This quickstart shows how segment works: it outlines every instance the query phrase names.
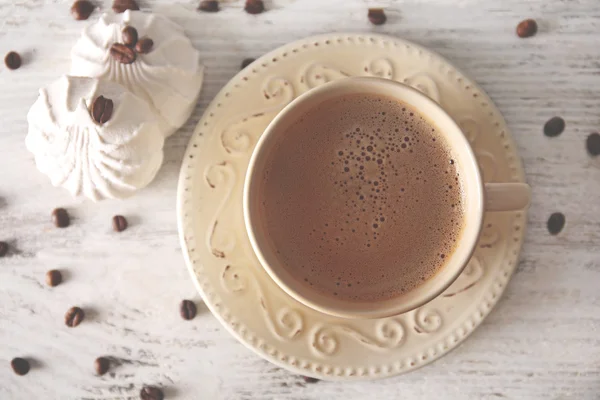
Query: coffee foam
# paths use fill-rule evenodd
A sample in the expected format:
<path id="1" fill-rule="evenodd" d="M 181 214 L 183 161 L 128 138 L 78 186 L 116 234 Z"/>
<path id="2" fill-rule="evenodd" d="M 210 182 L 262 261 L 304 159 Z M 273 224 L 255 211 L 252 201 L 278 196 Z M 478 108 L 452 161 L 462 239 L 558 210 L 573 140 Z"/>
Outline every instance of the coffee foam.
<path id="1" fill-rule="evenodd" d="M 263 189 L 260 194 L 264 217 L 264 224 L 281 263 L 298 280 L 323 293 L 339 299 L 369 301 L 391 298 L 415 288 L 434 275 L 445 263 L 454 250 L 462 228 L 463 218 L 463 196 L 459 174 L 443 137 L 436 132 L 436 128 L 408 105 L 386 97 L 361 94 L 343 96 L 326 102 L 305 114 L 289 128 L 270 156 L 263 180 Z"/>

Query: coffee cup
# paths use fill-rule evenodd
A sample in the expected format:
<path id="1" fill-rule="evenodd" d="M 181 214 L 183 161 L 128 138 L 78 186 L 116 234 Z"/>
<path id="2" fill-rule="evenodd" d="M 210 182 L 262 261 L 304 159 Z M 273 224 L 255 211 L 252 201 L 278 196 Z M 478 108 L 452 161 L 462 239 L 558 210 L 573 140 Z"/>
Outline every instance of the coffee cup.
<path id="1" fill-rule="evenodd" d="M 479 168 L 475 155 L 463 131 L 439 104 L 412 87 L 390 80 L 360 77 L 337 80 L 308 91 L 291 102 L 274 118 L 258 141 L 251 157 L 244 185 L 243 196 L 243 210 L 246 229 L 253 249 L 262 266 L 277 285 L 296 300 L 308 307 L 333 316 L 345 318 L 379 318 L 401 314 L 412 310 L 430 301 L 439 295 L 455 281 L 469 262 L 480 236 L 485 212 L 515 211 L 528 207 L 530 199 L 530 187 L 523 183 L 484 183 Z M 464 199 L 463 226 L 453 251 L 445 256 L 443 266 L 432 276 L 410 290 L 392 297 L 377 300 L 351 301 L 325 294 L 302 283 L 297 277 L 284 267 L 268 231 L 262 222 L 266 212 L 260 203 L 259 195 L 268 157 L 277 151 L 277 145 L 295 122 L 309 111 L 330 100 L 354 94 L 369 94 L 397 100 L 410 106 L 433 123 L 451 150 L 461 177 L 462 195 Z"/>

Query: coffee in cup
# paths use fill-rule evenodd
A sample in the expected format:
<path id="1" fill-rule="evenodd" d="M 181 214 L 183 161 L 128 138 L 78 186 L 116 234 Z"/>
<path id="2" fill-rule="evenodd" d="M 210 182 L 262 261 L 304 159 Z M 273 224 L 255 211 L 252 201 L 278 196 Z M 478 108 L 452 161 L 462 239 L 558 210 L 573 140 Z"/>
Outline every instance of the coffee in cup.
<path id="1" fill-rule="evenodd" d="M 256 192 L 263 213 L 262 228 L 277 251 L 278 262 L 300 283 L 329 296 L 348 301 L 377 301 L 392 298 L 412 290 L 436 274 L 453 252 L 463 227 L 463 200 L 462 183 L 451 149 L 435 124 L 413 107 L 391 97 L 364 93 L 346 95 L 328 100 L 298 116 L 297 121 L 291 124 L 268 156 L 261 178 L 261 189 Z"/>
<path id="2" fill-rule="evenodd" d="M 458 277 L 469 261 L 481 232 L 484 212 L 520 210 L 529 204 L 530 187 L 522 183 L 483 183 L 473 150 L 461 129 L 440 105 L 415 89 L 393 81 L 374 78 L 347 78 L 321 86 L 298 97 L 278 114 L 258 141 L 251 157 L 244 185 L 243 202 L 244 219 L 251 245 L 262 266 L 280 288 L 306 306 L 334 316 L 350 318 L 376 318 L 399 314 L 415 309 L 440 294 Z"/>

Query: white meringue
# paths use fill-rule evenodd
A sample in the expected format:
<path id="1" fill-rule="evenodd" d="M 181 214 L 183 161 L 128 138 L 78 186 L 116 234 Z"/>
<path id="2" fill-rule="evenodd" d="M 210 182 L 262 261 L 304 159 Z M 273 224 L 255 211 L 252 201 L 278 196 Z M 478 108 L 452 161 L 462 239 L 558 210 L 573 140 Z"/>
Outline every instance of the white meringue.
<path id="1" fill-rule="evenodd" d="M 40 95 L 28 113 L 29 130 L 26 139 L 27 148 L 34 154 L 37 168 L 49 177 L 53 185 L 65 187 L 73 196 L 83 195 L 95 201 L 107 198 L 123 198 L 131 195 L 151 182 L 162 164 L 164 135 L 154 109 L 145 101 L 118 84 L 93 78 L 63 76 L 45 88 L 40 89 Z M 103 125 L 94 121 L 90 112 L 94 99 L 100 95 L 112 100 L 114 105 L 112 115 Z"/>
<path id="2" fill-rule="evenodd" d="M 123 85 L 153 105 L 169 126 L 167 134 L 171 134 L 185 123 L 196 105 L 203 79 L 203 69 L 199 59 L 199 53 L 185 35 L 182 28 L 167 18 L 159 15 L 127 10 L 121 14 L 105 14 L 95 23 L 85 28 L 80 38 L 72 50 L 71 75 L 98 77 L 114 81 Z M 154 41 L 153 49 L 148 54 L 137 54 L 136 61 L 130 64 L 123 64 L 113 59 L 110 54 L 110 49 L 113 43 L 122 43 L 122 29 L 126 26 L 132 26 L 137 30 L 139 38 L 148 37 Z"/>

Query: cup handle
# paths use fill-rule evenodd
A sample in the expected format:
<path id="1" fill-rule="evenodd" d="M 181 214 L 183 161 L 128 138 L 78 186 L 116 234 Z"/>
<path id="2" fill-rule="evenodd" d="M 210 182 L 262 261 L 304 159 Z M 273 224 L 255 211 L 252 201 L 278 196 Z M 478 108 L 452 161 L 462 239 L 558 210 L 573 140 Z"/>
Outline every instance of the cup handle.
<path id="1" fill-rule="evenodd" d="M 524 183 L 485 183 L 485 211 L 512 211 L 521 210 L 527 208 L 530 202 L 531 192 L 530 186 Z"/>

